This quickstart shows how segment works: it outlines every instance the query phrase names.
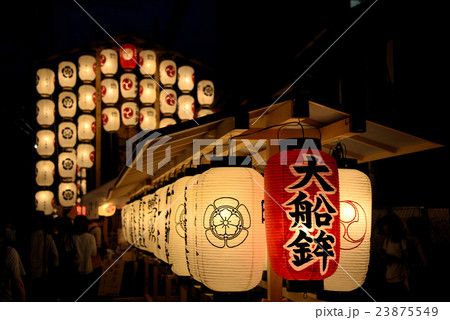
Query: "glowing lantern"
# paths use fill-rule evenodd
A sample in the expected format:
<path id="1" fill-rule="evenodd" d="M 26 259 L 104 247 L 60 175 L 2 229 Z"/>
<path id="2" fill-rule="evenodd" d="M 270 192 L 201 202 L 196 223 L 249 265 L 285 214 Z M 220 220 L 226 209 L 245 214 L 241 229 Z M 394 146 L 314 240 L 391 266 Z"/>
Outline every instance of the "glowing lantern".
<path id="1" fill-rule="evenodd" d="M 72 181 L 76 180 L 75 179 L 77 168 L 77 157 L 75 153 L 75 150 L 68 152 L 61 152 L 58 156 L 58 172 L 60 176 L 63 180 Z"/>
<path id="2" fill-rule="evenodd" d="M 172 60 L 162 60 L 160 64 L 159 69 L 160 81 L 163 86 L 167 87 L 171 87 L 175 84 L 177 75 L 177 68 L 175 62 Z"/>
<path id="3" fill-rule="evenodd" d="M 64 61 L 58 64 L 58 81 L 61 87 L 65 89 L 69 89 L 74 87 L 76 83 L 77 77 L 76 67 L 74 63 L 69 61 Z"/>
<path id="4" fill-rule="evenodd" d="M 199 276 L 197 259 L 196 250 L 196 239 L 195 235 L 196 221 L 196 199 L 198 183 L 199 177 L 200 179 L 200 174 L 190 177 L 186 184 L 187 187 L 186 192 L 186 211 L 185 215 L 186 219 L 185 224 L 186 224 L 185 231 L 185 239 L 186 261 L 186 265 L 190 275 L 199 282 Z"/>
<path id="5" fill-rule="evenodd" d="M 154 253 L 157 258 L 167 263 L 168 261 L 166 246 L 166 219 L 170 214 L 170 201 L 171 197 L 170 193 L 171 189 L 171 185 L 162 187 L 157 190 L 156 193 L 159 200 L 158 207 L 158 216 L 155 220 L 156 238 L 156 245 Z"/>
<path id="6" fill-rule="evenodd" d="M 130 70 L 135 68 L 137 63 L 137 51 L 136 47 L 132 44 L 124 44 L 120 50 L 120 64 L 122 68 L 126 70 Z"/>
<path id="7" fill-rule="evenodd" d="M 36 108 L 36 119 L 38 124 L 43 127 L 47 127 L 52 126 L 55 120 L 55 105 L 53 101 L 49 99 L 39 99 L 41 100 L 37 101 Z"/>
<path id="8" fill-rule="evenodd" d="M 81 193 L 81 195 L 85 195 L 87 192 L 87 183 L 86 179 L 81 179 L 80 184 L 79 193 Z"/>
<path id="9" fill-rule="evenodd" d="M 76 201 L 77 187 L 75 183 L 73 182 L 64 182 L 59 184 L 58 191 L 58 199 L 61 206 L 66 207 L 72 207 L 76 205 Z"/>
<path id="10" fill-rule="evenodd" d="M 156 71 L 156 53 L 152 50 L 142 50 L 139 54 L 139 59 L 140 71 L 143 76 L 146 77 L 154 75 Z"/>
<path id="11" fill-rule="evenodd" d="M 166 117 L 160 120 L 159 128 L 163 128 L 168 126 L 175 125 L 177 123 L 176 120 L 170 117 Z"/>
<path id="12" fill-rule="evenodd" d="M 121 75 L 120 80 L 120 91 L 123 98 L 128 99 L 133 99 L 137 96 L 137 92 L 138 84 L 137 77 L 135 74 L 131 73 L 125 73 Z"/>
<path id="13" fill-rule="evenodd" d="M 84 111 L 89 112 L 95 109 L 96 105 L 95 101 L 96 91 L 95 87 L 91 85 L 81 85 L 78 90 L 78 103 L 80 110 Z"/>
<path id="14" fill-rule="evenodd" d="M 51 130 L 45 129 L 43 130 L 39 130 L 36 134 L 36 150 L 39 155 L 44 158 L 52 156 L 55 150 L 55 135 Z"/>
<path id="15" fill-rule="evenodd" d="M 265 252 L 265 232 L 262 217 L 262 203 L 264 196 L 263 186 L 264 180 L 260 173 L 250 168 L 236 167 L 220 167 L 210 169 L 200 175 L 196 191 L 196 205 L 195 216 L 188 216 L 187 219 L 196 219 L 194 230 L 187 228 L 187 233 L 192 232 L 192 236 L 196 239 L 194 248 L 187 248 L 188 251 L 195 250 L 196 254 L 196 261 L 192 266 L 189 260 L 190 268 L 197 268 L 198 280 L 213 291 L 234 292 L 252 290 L 261 280 L 263 271 Z"/>
<path id="16" fill-rule="evenodd" d="M 96 59 L 94 56 L 88 55 L 83 55 L 79 57 L 78 62 L 78 70 L 79 78 L 84 82 L 91 82 L 95 80 L 96 76 L 95 68 L 96 66 Z"/>
<path id="17" fill-rule="evenodd" d="M 95 136 L 96 121 L 94 116 L 86 114 L 85 114 L 78 116 L 78 139 L 81 141 L 91 141 Z"/>
<path id="18" fill-rule="evenodd" d="M 214 85 L 212 81 L 208 80 L 201 80 L 197 85 L 197 99 L 200 105 L 203 106 L 205 105 L 209 106 L 213 104 L 214 98 Z"/>
<path id="19" fill-rule="evenodd" d="M 46 68 L 42 68 L 37 70 L 36 75 L 36 87 L 37 91 L 41 96 L 46 97 L 47 97 L 53 94 L 55 87 L 55 73 L 50 69 Z"/>
<path id="20" fill-rule="evenodd" d="M 107 105 L 113 105 L 118 102 L 119 96 L 119 86 L 117 80 L 109 78 L 102 80 L 101 85 L 102 102 L 106 104 Z"/>
<path id="21" fill-rule="evenodd" d="M 109 107 L 102 110 L 102 122 L 104 130 L 108 132 L 115 132 L 119 130 L 120 126 L 120 112 L 117 108 L 111 107 Z"/>
<path id="22" fill-rule="evenodd" d="M 215 113 L 209 108 L 201 108 L 197 113 L 197 118 L 198 118 L 209 115 Z"/>
<path id="23" fill-rule="evenodd" d="M 61 148 L 72 148 L 76 145 L 77 139 L 77 129 L 76 125 L 72 122 L 66 121 L 62 121 L 58 126 L 58 142 Z"/>
<path id="24" fill-rule="evenodd" d="M 100 216 L 104 216 L 109 217 L 114 215 L 116 211 L 116 207 L 114 204 L 110 203 L 106 203 L 98 207 L 98 215 Z"/>
<path id="25" fill-rule="evenodd" d="M 117 73 L 118 67 L 118 56 L 116 51 L 112 49 L 103 49 L 100 53 L 100 67 L 101 71 L 105 76 L 109 77 L 113 76 Z"/>
<path id="26" fill-rule="evenodd" d="M 181 66 L 178 70 L 178 80 L 177 85 L 178 83 L 178 88 L 184 93 L 188 93 L 194 88 L 195 80 L 195 75 L 194 70 L 192 67 L 188 66 Z"/>
<path id="27" fill-rule="evenodd" d="M 48 160 L 41 160 L 36 163 L 36 183 L 38 186 L 47 187 L 52 185 L 54 181 L 55 167 L 54 163 L 52 161 Z"/>
<path id="28" fill-rule="evenodd" d="M 158 212 L 159 196 L 156 192 L 145 196 L 141 199 L 144 203 L 143 212 L 144 210 L 144 217 L 145 225 L 144 223 L 145 230 L 148 230 L 144 236 L 146 239 L 146 249 L 150 252 L 155 253 L 157 247 L 156 236 L 157 236 L 155 222 L 158 217 Z"/>
<path id="29" fill-rule="evenodd" d="M 177 108 L 177 95 L 175 91 L 171 89 L 165 89 L 160 91 L 160 112 L 165 115 L 171 115 L 175 113 Z"/>
<path id="30" fill-rule="evenodd" d="M 45 215 L 50 215 L 53 213 L 54 205 L 54 195 L 52 191 L 46 190 L 40 190 L 42 191 L 38 191 L 35 195 L 35 205 L 36 211 L 40 211 L 44 212 Z"/>
<path id="31" fill-rule="evenodd" d="M 74 117 L 76 113 L 77 109 L 77 100 L 76 96 L 73 92 L 69 91 L 63 91 L 59 94 L 58 99 L 58 111 L 60 116 L 64 119 L 69 119 Z"/>
<path id="32" fill-rule="evenodd" d="M 195 101 L 193 97 L 189 95 L 181 95 L 178 99 L 178 109 L 177 114 L 179 118 L 183 121 L 187 120 L 191 120 L 194 118 L 195 112 Z"/>
<path id="33" fill-rule="evenodd" d="M 130 243 L 129 230 L 130 219 L 129 218 L 129 204 L 125 204 L 122 208 L 121 213 L 122 233 L 125 240 Z"/>
<path id="34" fill-rule="evenodd" d="M 77 164 L 79 168 L 90 168 L 93 166 L 95 157 L 95 149 L 93 145 L 84 143 L 82 143 L 77 146 Z"/>
<path id="35" fill-rule="evenodd" d="M 139 98 L 142 104 L 146 105 L 144 104 L 150 105 L 154 103 L 156 99 L 156 84 L 154 80 L 150 79 L 142 79 L 139 84 Z"/>
<path id="36" fill-rule="evenodd" d="M 330 155 L 317 149 L 313 139 L 307 139 L 302 142 L 302 149 L 284 150 L 272 156 L 268 161 L 265 169 L 264 180 L 266 193 L 264 201 L 265 209 L 265 220 L 268 252 L 272 268 L 280 277 L 291 280 L 323 280 L 334 273 L 339 262 L 340 246 L 339 201 L 339 180 L 336 162 Z"/>
<path id="37" fill-rule="evenodd" d="M 123 124 L 127 126 L 134 126 L 138 124 L 139 120 L 139 112 L 137 104 L 133 102 L 126 102 L 122 104 L 121 109 L 121 116 Z"/>
<path id="38" fill-rule="evenodd" d="M 156 111 L 153 107 L 144 107 L 139 109 L 139 121 L 141 130 L 154 130 L 157 128 L 157 124 Z"/>
<path id="39" fill-rule="evenodd" d="M 351 169 L 339 169 L 340 214 L 340 225 L 341 229 L 340 242 L 340 257 L 339 266 L 334 274 L 324 280 L 324 289 L 331 291 L 351 291 L 356 289 L 364 283 L 369 263 L 372 214 L 372 203 L 371 184 L 369 178 L 363 173 L 357 170 Z"/>

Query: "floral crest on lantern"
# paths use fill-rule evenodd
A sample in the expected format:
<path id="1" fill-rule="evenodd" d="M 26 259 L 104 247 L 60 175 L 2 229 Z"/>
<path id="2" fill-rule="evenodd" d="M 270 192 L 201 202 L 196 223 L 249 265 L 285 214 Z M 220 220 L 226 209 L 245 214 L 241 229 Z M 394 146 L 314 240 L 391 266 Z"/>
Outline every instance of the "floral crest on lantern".
<path id="1" fill-rule="evenodd" d="M 61 71 L 64 78 L 71 78 L 73 76 L 74 72 L 74 71 L 70 66 L 66 66 L 61 70 L 63 71 Z"/>
<path id="2" fill-rule="evenodd" d="M 216 200 L 206 208 L 203 221 L 203 225 L 206 230 L 205 233 L 207 240 L 214 246 L 218 248 L 222 248 L 226 247 L 231 248 L 237 247 L 245 241 L 248 235 L 248 230 L 251 225 L 251 221 L 250 214 L 247 208 L 244 204 L 240 204 L 238 200 L 230 197 L 221 197 Z"/>

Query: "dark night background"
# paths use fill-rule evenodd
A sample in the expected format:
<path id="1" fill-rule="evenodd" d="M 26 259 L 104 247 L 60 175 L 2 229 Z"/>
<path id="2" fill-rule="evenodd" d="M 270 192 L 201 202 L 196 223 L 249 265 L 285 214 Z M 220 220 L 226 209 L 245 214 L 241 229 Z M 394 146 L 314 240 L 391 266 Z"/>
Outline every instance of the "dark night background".
<path id="1" fill-rule="evenodd" d="M 449 192 L 448 109 L 448 26 L 442 2 L 379 0 L 297 84 L 295 90 L 314 101 L 352 114 L 357 118 L 370 120 L 445 145 L 443 148 L 373 162 L 375 204 L 381 206 L 395 205 L 449 207 L 448 196 Z M 209 67 L 209 73 L 216 86 L 216 105 L 224 109 L 271 105 L 274 94 L 291 83 L 373 2 L 365 1 L 351 9 L 348 1 L 281 1 L 269 2 L 193 0 L 189 1 L 161 0 L 139 1 L 93 1 L 79 0 L 80 4 L 114 37 L 129 34 L 135 35 L 196 60 Z M 1 73 L 2 181 L 2 214 L 14 217 L 18 224 L 34 212 L 34 166 L 37 159 L 34 147 L 36 130 L 35 105 L 37 98 L 35 87 L 35 71 L 49 58 L 67 54 L 74 48 L 86 45 L 93 41 L 110 41 L 109 37 L 72 0 L 25 2 L 13 1 L 2 5 Z M 394 82 L 390 81 L 386 65 L 386 45 L 392 39 L 394 59 Z M 341 80 L 341 95 L 338 85 Z"/>

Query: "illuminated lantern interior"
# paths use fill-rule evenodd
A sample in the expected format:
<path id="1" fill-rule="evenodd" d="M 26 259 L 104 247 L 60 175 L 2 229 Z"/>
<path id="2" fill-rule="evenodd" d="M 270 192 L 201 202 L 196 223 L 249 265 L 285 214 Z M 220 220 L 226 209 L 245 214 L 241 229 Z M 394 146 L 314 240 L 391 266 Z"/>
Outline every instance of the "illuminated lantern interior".
<path id="1" fill-rule="evenodd" d="M 123 98 L 128 99 L 133 99 L 138 96 L 137 95 L 138 89 L 138 84 L 137 77 L 135 74 L 131 73 L 125 73 L 121 75 L 120 80 L 120 91 Z"/>
<path id="2" fill-rule="evenodd" d="M 142 50 L 139 54 L 139 63 L 140 67 L 139 69 L 141 73 L 144 77 L 152 76 L 155 74 L 156 70 L 156 53 L 152 50 Z"/>
<path id="3" fill-rule="evenodd" d="M 181 95 L 178 99 L 178 109 L 177 114 L 179 118 L 183 121 L 184 120 L 191 120 L 194 118 L 195 114 L 195 101 L 193 97 L 189 95 Z"/>
<path id="4" fill-rule="evenodd" d="M 156 100 L 156 87 L 157 85 L 153 79 L 149 79 L 145 78 L 147 79 L 142 79 L 139 84 L 139 98 L 142 104 L 149 104 L 149 105 L 153 104 Z"/>
<path id="5" fill-rule="evenodd" d="M 153 107 L 144 107 L 139 109 L 139 121 L 141 130 L 154 130 L 157 128 L 157 124 L 156 111 Z"/>
<path id="6" fill-rule="evenodd" d="M 96 66 L 96 59 L 94 56 L 88 55 L 83 55 L 79 57 L 78 62 L 78 74 L 80 79 L 84 82 L 91 82 L 95 80 L 96 76 L 95 68 Z"/>
<path id="7" fill-rule="evenodd" d="M 178 70 L 178 77 L 177 84 L 179 89 L 184 93 L 188 93 L 194 88 L 195 80 L 195 73 L 193 68 L 189 66 L 181 66 Z"/>
<path id="8" fill-rule="evenodd" d="M 177 109 L 177 95 L 175 91 L 176 90 L 169 89 L 165 89 L 160 91 L 160 112 L 165 115 L 171 115 L 175 113 Z"/>
<path id="9" fill-rule="evenodd" d="M 160 120 L 159 128 L 163 128 L 168 126 L 175 125 L 177 123 L 176 120 L 170 117 L 165 117 Z"/>
<path id="10" fill-rule="evenodd" d="M 110 77 L 114 76 L 117 72 L 118 70 L 118 56 L 116 51 L 112 49 L 103 49 L 100 53 L 100 67 L 101 71 L 105 76 Z"/>
<path id="11" fill-rule="evenodd" d="M 101 216 L 109 217 L 114 215 L 116 211 L 116 207 L 114 204 L 110 203 L 106 203 L 98 207 L 98 215 Z"/>
<path id="12" fill-rule="evenodd" d="M 75 181 L 75 179 L 77 168 L 77 156 L 74 149 L 69 151 L 66 151 L 59 153 L 58 158 L 58 172 L 60 177 L 65 181 Z"/>
<path id="13" fill-rule="evenodd" d="M 59 63 L 58 68 L 58 81 L 61 87 L 65 89 L 69 89 L 74 87 L 76 83 L 77 77 L 77 72 L 76 67 L 74 63 L 69 61 L 64 61 Z"/>
<path id="14" fill-rule="evenodd" d="M 202 106 L 210 106 L 213 104 L 214 100 L 214 93 L 215 91 L 213 82 L 209 80 L 201 80 L 197 85 L 197 99 L 198 103 Z"/>
<path id="15" fill-rule="evenodd" d="M 130 70 L 135 68 L 137 64 L 137 50 L 135 45 L 128 43 L 122 45 L 120 51 L 120 64 L 122 68 L 126 70 Z"/>
<path id="16" fill-rule="evenodd" d="M 74 117 L 77 111 L 77 99 L 76 94 L 70 91 L 62 91 L 58 96 L 58 111 L 60 116 L 64 119 L 69 119 Z"/>
<path id="17" fill-rule="evenodd" d="M 95 125 L 96 127 L 95 117 L 89 114 L 83 114 L 78 117 L 78 139 L 81 141 L 91 141 L 95 136 Z"/>
<path id="18" fill-rule="evenodd" d="M 96 91 L 95 87 L 91 85 L 81 85 L 78 90 L 78 105 L 81 111 L 89 112 L 95 109 L 96 105 L 95 101 Z"/>
<path id="19" fill-rule="evenodd" d="M 53 131 L 46 129 L 42 129 L 44 130 L 39 130 L 36 134 L 36 150 L 39 156 L 43 157 L 44 158 L 52 156 L 55 150 L 55 135 Z"/>
<path id="20" fill-rule="evenodd" d="M 58 200 L 60 205 L 64 207 L 72 207 L 76 205 L 77 185 L 73 182 L 63 182 L 59 184 L 58 191 Z"/>
<path id="21" fill-rule="evenodd" d="M 44 212 L 45 215 L 50 215 L 53 213 L 54 205 L 54 195 L 52 191 L 48 190 L 41 190 L 35 193 L 35 205 L 36 211 L 40 211 Z"/>
<path id="22" fill-rule="evenodd" d="M 119 130 L 120 126 L 120 110 L 114 107 L 107 107 L 102 110 L 102 119 L 103 129 L 108 132 L 115 132 Z"/>
<path id="23" fill-rule="evenodd" d="M 35 178 L 37 186 L 47 187 L 52 185 L 54 181 L 55 167 L 54 163 L 52 161 L 48 160 L 41 160 L 36 163 L 36 178 Z"/>
<path id="24" fill-rule="evenodd" d="M 51 69 L 47 68 L 42 68 L 37 70 L 36 75 L 36 87 L 37 91 L 41 96 L 46 97 L 47 97 L 53 94 L 55 87 L 55 74 Z"/>
<path id="25" fill-rule="evenodd" d="M 177 73 L 177 68 L 175 62 L 172 60 L 164 60 L 160 62 L 159 70 L 160 80 L 161 84 L 166 87 L 171 87 L 176 83 Z"/>
<path id="26" fill-rule="evenodd" d="M 55 105 L 53 101 L 49 99 L 41 99 L 37 101 L 36 108 L 36 119 L 38 124 L 42 127 L 47 127 L 52 126 L 55 120 Z"/>
<path id="27" fill-rule="evenodd" d="M 139 112 L 137 104 L 134 102 L 126 102 L 122 104 L 121 109 L 121 115 L 122 123 L 126 126 L 134 126 L 138 124 L 139 120 Z"/>
<path id="28" fill-rule="evenodd" d="M 93 166 L 95 157 L 95 149 L 93 145 L 85 143 L 79 143 L 77 147 L 77 163 L 78 167 L 83 168 L 90 168 Z"/>
<path id="29" fill-rule="evenodd" d="M 77 129 L 76 125 L 72 122 L 66 121 L 62 121 L 58 126 L 58 142 L 60 147 L 63 148 L 71 148 L 75 147 L 77 140 Z"/>
<path id="30" fill-rule="evenodd" d="M 101 86 L 102 102 L 106 104 L 107 105 L 113 105 L 118 102 L 119 96 L 119 85 L 116 79 L 108 78 L 107 79 L 103 79 L 101 82 Z"/>

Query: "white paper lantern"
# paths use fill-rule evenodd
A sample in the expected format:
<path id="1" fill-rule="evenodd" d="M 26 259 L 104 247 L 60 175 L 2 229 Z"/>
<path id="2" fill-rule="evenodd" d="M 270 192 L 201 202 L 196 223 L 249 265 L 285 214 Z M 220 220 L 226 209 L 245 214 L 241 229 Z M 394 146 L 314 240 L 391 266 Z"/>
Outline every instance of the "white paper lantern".
<path id="1" fill-rule="evenodd" d="M 144 226 L 147 231 L 145 235 L 146 241 L 146 248 L 149 252 L 156 253 L 157 243 L 156 239 L 157 235 L 155 222 L 158 217 L 159 196 L 156 192 L 151 194 L 147 195 L 142 198 L 144 205 L 143 209 L 144 211 Z"/>
<path id="2" fill-rule="evenodd" d="M 162 128 L 167 127 L 172 125 L 176 125 L 176 120 L 170 117 L 166 117 L 160 120 L 159 128 Z"/>
<path id="3" fill-rule="evenodd" d="M 125 204 L 122 208 L 121 213 L 121 221 L 123 238 L 129 243 L 130 243 L 129 238 L 129 214 L 128 215 L 129 209 L 129 204 Z"/>
<path id="4" fill-rule="evenodd" d="M 79 57 L 78 62 L 78 70 L 79 78 L 84 82 L 91 82 L 95 80 L 96 76 L 96 59 L 94 56 L 88 55 L 83 55 Z"/>
<path id="5" fill-rule="evenodd" d="M 176 83 L 177 73 L 177 68 L 175 62 L 172 60 L 162 60 L 160 64 L 159 70 L 160 80 L 161 84 L 166 87 L 171 87 Z"/>
<path id="6" fill-rule="evenodd" d="M 36 134 L 36 150 L 38 154 L 39 155 L 44 158 L 52 156 L 55 150 L 55 135 L 53 131 L 46 129 L 42 129 L 44 130 L 39 130 Z"/>
<path id="7" fill-rule="evenodd" d="M 55 74 L 51 69 L 47 68 L 42 68 L 37 70 L 36 75 L 36 87 L 37 91 L 41 96 L 46 97 L 47 97 L 53 94 L 55 87 Z"/>
<path id="8" fill-rule="evenodd" d="M 178 99 L 178 108 L 177 114 L 179 118 L 183 121 L 186 120 L 190 120 L 194 119 L 195 111 L 195 101 L 193 97 L 189 95 L 181 95 Z"/>
<path id="9" fill-rule="evenodd" d="M 186 226 L 185 235 L 186 266 L 190 274 L 195 280 L 200 281 L 198 267 L 197 258 L 196 243 L 195 228 L 197 223 L 196 219 L 196 208 L 197 204 L 196 199 L 198 183 L 201 174 L 198 174 L 189 178 L 186 183 L 186 203 L 185 226 Z"/>
<path id="10" fill-rule="evenodd" d="M 126 126 L 134 126 L 138 124 L 139 120 L 139 112 L 137 104 L 133 102 L 126 102 L 122 104 L 121 109 L 121 115 L 122 123 Z"/>
<path id="11" fill-rule="evenodd" d="M 110 203 L 106 203 L 98 207 L 98 215 L 101 216 L 109 217 L 114 215 L 116 211 L 116 207 L 114 204 Z"/>
<path id="12" fill-rule="evenodd" d="M 157 128 L 157 124 L 156 111 L 153 107 L 144 107 L 139 109 L 139 121 L 141 130 L 154 130 Z"/>
<path id="13" fill-rule="evenodd" d="M 201 80 L 197 85 L 197 98 L 198 102 L 201 106 L 205 105 L 209 106 L 213 104 L 214 98 L 214 85 L 212 81 L 208 80 Z"/>
<path id="14" fill-rule="evenodd" d="M 340 256 L 339 265 L 334 274 L 329 277 L 324 279 L 324 289 L 331 291 L 351 291 L 356 289 L 364 283 L 368 269 L 370 254 L 370 246 L 372 219 L 372 199 L 371 184 L 369 178 L 363 173 L 357 170 L 351 169 L 338 169 L 339 173 L 340 213 L 340 223 L 341 227 L 340 236 Z"/>
<path id="15" fill-rule="evenodd" d="M 120 126 L 120 112 L 117 108 L 113 107 L 108 107 L 102 110 L 102 122 L 104 130 L 108 132 L 115 132 L 119 130 Z"/>
<path id="16" fill-rule="evenodd" d="M 38 186 L 47 187 L 52 185 L 54 181 L 55 167 L 54 163 L 52 161 L 48 160 L 41 160 L 36 163 L 36 175 L 35 179 Z"/>
<path id="17" fill-rule="evenodd" d="M 77 129 L 76 125 L 72 122 L 66 121 L 62 121 L 58 126 L 58 142 L 60 147 L 63 148 L 71 148 L 75 147 L 77 140 Z"/>
<path id="18" fill-rule="evenodd" d="M 52 191 L 46 190 L 40 190 L 42 191 L 38 191 L 35 195 L 35 205 L 36 211 L 40 211 L 44 212 L 45 215 L 50 215 L 53 213 L 54 205 L 54 195 Z"/>
<path id="19" fill-rule="evenodd" d="M 91 115 L 85 114 L 78 116 L 78 137 L 79 141 L 91 141 L 95 136 L 96 124 L 95 117 Z"/>
<path id="20" fill-rule="evenodd" d="M 155 220 L 156 238 L 156 246 L 154 254 L 159 259 L 167 263 L 168 263 L 168 259 L 166 249 L 166 219 L 170 213 L 170 197 L 171 185 L 170 185 L 159 188 L 156 192 L 159 200 L 158 207 L 158 216 Z"/>
<path id="21" fill-rule="evenodd" d="M 89 112 L 95 109 L 96 105 L 95 100 L 96 93 L 96 89 L 94 86 L 90 85 L 81 85 L 78 90 L 78 105 L 80 109 L 81 110 L 85 112 Z"/>
<path id="22" fill-rule="evenodd" d="M 156 53 L 152 50 L 142 50 L 139 54 L 139 60 L 140 70 L 141 74 L 145 77 L 153 76 L 155 74 L 156 70 Z"/>
<path id="23" fill-rule="evenodd" d="M 79 193 L 82 195 L 86 195 L 87 191 L 87 180 L 85 179 L 81 179 L 80 184 Z"/>
<path id="24" fill-rule="evenodd" d="M 197 113 L 197 118 L 198 118 L 209 115 L 215 113 L 209 108 L 201 108 Z"/>
<path id="25" fill-rule="evenodd" d="M 117 73 L 118 67 L 118 55 L 116 51 L 112 49 L 103 49 L 100 53 L 100 67 L 101 71 L 105 76 L 109 77 L 113 76 Z"/>
<path id="26" fill-rule="evenodd" d="M 262 203 L 264 196 L 263 185 L 265 180 L 258 172 L 250 168 L 235 167 L 207 169 L 199 178 L 196 195 L 196 207 L 194 236 L 196 240 L 195 248 L 197 257 L 198 276 L 200 281 L 211 290 L 225 292 L 233 292 L 250 290 L 257 286 L 262 277 L 266 247 L 265 242 L 265 230 L 262 220 Z"/>
<path id="27" fill-rule="evenodd" d="M 177 95 L 175 91 L 171 89 L 165 89 L 160 91 L 160 112 L 165 115 L 171 115 L 175 113 L 177 108 Z"/>
<path id="28" fill-rule="evenodd" d="M 76 67 L 74 63 L 69 61 L 63 61 L 59 63 L 58 68 L 58 80 L 61 87 L 65 89 L 69 89 L 74 87 L 76 83 L 77 77 Z"/>
<path id="29" fill-rule="evenodd" d="M 107 105 L 113 105 L 118 102 L 119 96 L 119 85 L 116 79 L 108 78 L 102 80 L 101 84 L 102 102 L 106 104 Z"/>
<path id="30" fill-rule="evenodd" d="M 59 204 L 64 207 L 72 207 L 76 205 L 77 185 L 73 182 L 63 182 L 59 184 L 58 191 L 58 196 Z"/>
<path id="31" fill-rule="evenodd" d="M 136 98 L 138 90 L 138 85 L 137 76 L 133 73 L 125 73 L 121 75 L 120 80 L 120 91 L 123 98 L 128 99 L 132 99 Z"/>
<path id="32" fill-rule="evenodd" d="M 74 93 L 70 91 L 63 91 L 59 94 L 58 99 L 58 111 L 60 116 L 64 119 L 69 119 L 74 117 L 76 113 L 77 109 L 77 99 L 75 93 Z"/>
<path id="33" fill-rule="evenodd" d="M 95 149 L 93 145 L 85 143 L 79 143 L 77 147 L 77 164 L 79 168 L 92 168 L 93 164 L 94 164 L 95 154 Z"/>
<path id="34" fill-rule="evenodd" d="M 52 126 L 55 120 L 55 105 L 53 101 L 49 99 L 39 99 L 41 100 L 37 101 L 36 108 L 36 119 L 38 124 L 42 127 L 47 127 Z"/>
<path id="35" fill-rule="evenodd" d="M 74 149 L 70 151 L 71 152 L 67 151 L 59 153 L 58 158 L 58 171 L 59 175 L 63 180 L 68 181 L 75 181 L 76 174 L 77 170 L 77 157 Z"/>
<path id="36" fill-rule="evenodd" d="M 177 79 L 178 88 L 184 93 L 188 93 L 194 88 L 195 80 L 195 73 L 193 68 L 189 66 L 181 66 L 178 70 L 178 81 Z"/>
<path id="37" fill-rule="evenodd" d="M 154 103 L 156 100 L 156 85 L 157 85 L 153 79 L 149 79 L 145 78 L 147 79 L 142 79 L 139 84 L 139 98 L 142 104 L 146 105 L 150 105 Z"/>

